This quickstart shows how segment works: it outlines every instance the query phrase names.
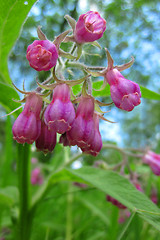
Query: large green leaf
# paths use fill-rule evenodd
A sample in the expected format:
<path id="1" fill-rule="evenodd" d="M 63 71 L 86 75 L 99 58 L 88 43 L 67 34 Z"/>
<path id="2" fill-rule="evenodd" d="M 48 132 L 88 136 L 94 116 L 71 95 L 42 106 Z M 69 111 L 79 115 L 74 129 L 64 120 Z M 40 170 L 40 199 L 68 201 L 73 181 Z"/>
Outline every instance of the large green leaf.
<path id="1" fill-rule="evenodd" d="M 8 186 L 10 187 L 2 188 L 0 190 L 0 205 L 7 207 L 10 207 L 18 201 L 18 189 L 15 187 L 14 187 Z"/>
<path id="2" fill-rule="evenodd" d="M 19 96 L 17 92 L 11 87 L 7 85 L 0 82 L 0 92 L 1 90 L 0 97 L 0 101 L 1 105 L 3 105 L 6 109 L 9 112 L 13 111 L 15 109 L 20 106 L 20 103 L 18 103 L 12 100 L 15 99 L 13 100 L 18 100 L 19 98 Z M 19 112 L 20 111 L 14 113 L 16 114 L 13 115 L 17 116 L 17 115 Z"/>
<path id="3" fill-rule="evenodd" d="M 160 101 L 160 94 L 159 94 L 144 87 L 140 85 L 141 93 L 142 93 L 142 97 L 145 98 L 149 99 L 156 100 Z"/>
<path id="4" fill-rule="evenodd" d="M 7 64 L 8 56 L 10 51 L 17 39 L 20 33 L 20 31 L 25 20 L 32 6 L 36 1 L 37 0 L 27 0 L 29 1 L 21 0 L 3 0 L 5 1 L 1 1 L 0 12 L 0 76 L 2 80 L 3 78 L 3 82 L 10 83 L 11 83 L 11 80 L 9 76 Z"/>
<path id="5" fill-rule="evenodd" d="M 76 170 L 69 169 L 65 169 L 52 175 L 49 183 L 49 187 L 57 182 L 62 181 L 77 181 L 89 184 L 89 185 L 93 186 L 107 194 L 115 198 L 123 204 L 133 211 L 137 212 L 141 217 L 153 226 L 159 230 L 160 230 L 160 211 L 158 207 L 154 203 L 148 199 L 146 195 L 139 191 L 126 179 L 117 173 L 112 171 L 108 171 L 90 167 L 83 167 L 83 168 Z"/>

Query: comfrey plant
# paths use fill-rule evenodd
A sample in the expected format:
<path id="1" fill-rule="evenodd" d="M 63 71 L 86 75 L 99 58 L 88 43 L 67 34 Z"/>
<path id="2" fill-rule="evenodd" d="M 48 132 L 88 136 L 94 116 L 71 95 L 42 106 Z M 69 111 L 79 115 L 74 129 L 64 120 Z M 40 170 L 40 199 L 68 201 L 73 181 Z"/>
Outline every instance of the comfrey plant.
<path id="1" fill-rule="evenodd" d="M 38 26 L 37 30 L 38 38 L 27 47 L 26 52 L 27 63 L 36 71 L 50 71 L 49 79 L 44 79 L 41 83 L 36 78 L 37 88 L 30 91 L 20 90 L 15 86 L 14 87 L 24 95 L 22 102 L 24 107 L 12 126 L 13 138 L 15 140 L 18 154 L 16 155 L 17 161 L 16 169 L 18 177 L 18 185 L 19 195 L 18 200 L 12 202 L 8 193 L 3 197 L 3 191 L 1 191 L 2 198 L 7 199 L 8 204 L 13 206 L 12 219 L 15 227 L 12 239 L 25 240 L 31 239 L 31 228 L 41 229 L 42 223 L 40 219 L 44 220 L 45 216 L 39 218 L 39 212 L 43 212 L 43 206 L 48 204 L 48 198 L 55 203 L 47 206 L 49 212 L 52 205 L 55 213 L 59 211 L 58 206 L 63 215 L 66 209 L 66 224 L 66 237 L 62 235 L 57 237 L 70 239 L 75 237 L 71 224 L 81 217 L 72 216 L 73 212 L 70 206 L 74 205 L 73 190 L 79 187 L 79 191 L 87 191 L 95 188 L 104 193 L 103 201 L 107 206 L 107 215 L 114 204 L 121 212 L 119 222 L 123 222 L 129 216 L 131 220 L 136 212 L 152 225 L 157 224 L 157 217 L 160 213 L 158 207 L 158 189 L 152 184 L 146 187 L 143 183 L 143 175 L 140 168 L 136 168 L 133 163 L 148 164 L 155 175 L 160 176 L 159 154 L 144 149 L 120 148 L 116 144 L 103 143 L 98 123 L 103 120 L 112 123 L 104 115 L 112 104 L 119 109 L 129 112 L 141 103 L 141 94 L 139 85 L 125 78 L 121 72 L 132 66 L 134 59 L 129 62 L 119 66 L 115 65 L 109 51 L 105 47 L 107 62 L 106 66 L 90 66 L 82 62 L 86 46 L 101 47 L 97 40 L 101 39 L 106 29 L 106 22 L 98 12 L 90 11 L 79 16 L 77 23 L 71 16 L 65 16 L 70 28 L 50 41 Z M 107 84 L 113 103 L 102 102 L 95 98 L 97 91 L 105 90 Z M 61 204 L 55 204 L 59 193 L 64 195 L 66 208 L 61 211 Z M 102 89 L 96 90 L 94 77 L 98 79 L 100 75 L 103 79 Z M 44 239 L 49 239 L 48 230 L 55 219 L 47 226 L 47 233 Z M 70 146 L 76 146 L 82 151 L 71 151 Z M 65 189 L 58 186 L 61 181 L 65 182 Z M 105 151 L 107 148 L 115 151 L 113 155 Z M 34 149 L 48 155 L 44 158 L 43 154 L 36 153 Z M 147 190 L 152 203 L 144 194 Z M 36 158 L 31 158 L 36 156 L 42 157 L 39 163 Z M 36 212 L 38 205 L 43 202 L 40 210 Z M 99 201 L 98 195 L 94 195 L 94 200 Z M 64 46 L 71 49 L 64 52 Z M 87 201 L 83 203 L 92 209 Z M 33 224 L 34 214 L 38 215 Z M 80 160 L 87 159 L 84 165 Z M 56 218 L 56 214 L 48 213 Z M 153 213 L 152 218 L 152 222 L 149 213 Z M 100 214 L 107 224 L 105 217 Z M 110 222 L 105 229 L 109 229 Z M 76 76 L 81 73 L 80 79 Z M 76 170 L 77 165 L 82 167 Z M 58 141 L 61 145 L 56 147 Z M 52 190 L 50 196 L 46 195 Z M 50 238 L 56 237 L 54 233 Z M 103 210 L 98 211 L 98 203 L 96 213 Z M 106 108 L 103 113 L 102 107 Z M 95 55 L 91 52 L 89 56 Z M 91 167 L 92 160 L 95 159 Z M 65 231 L 60 229 L 61 233 Z"/>
<path id="2" fill-rule="evenodd" d="M 100 39 L 106 29 L 106 21 L 102 18 L 98 12 L 90 11 L 79 16 L 77 23 L 74 19 L 67 15 L 65 17 L 71 27 L 72 28 L 62 33 L 52 41 L 48 39 L 38 26 L 37 33 L 40 40 L 35 40 L 27 49 L 27 59 L 31 67 L 38 71 L 51 71 L 51 77 L 42 83 L 37 82 L 38 86 L 36 90 L 30 92 L 20 91 L 26 95 L 22 101 L 25 102 L 24 110 L 16 120 L 12 128 L 14 139 L 19 143 L 27 143 L 31 144 L 35 141 L 37 150 L 47 153 L 52 151 L 56 144 L 56 135 L 61 133 L 60 142 L 65 146 L 73 146 L 77 145 L 84 153 L 97 156 L 102 147 L 102 140 L 99 128 L 99 120 L 102 119 L 108 121 L 104 117 L 100 107 L 110 105 L 106 103 L 102 103 L 94 98 L 92 94 L 92 88 L 91 75 L 104 77 L 104 87 L 107 83 L 110 85 L 111 97 L 115 106 L 126 111 L 132 111 L 134 107 L 140 104 L 141 92 L 138 84 L 124 78 L 120 72 L 133 64 L 134 58 L 129 63 L 119 66 L 113 66 L 113 60 L 106 48 L 106 52 L 108 60 L 108 64 L 107 68 L 101 67 L 102 71 L 97 71 L 95 66 L 90 67 L 81 63 L 76 64 L 82 54 L 82 50 L 85 43 L 100 47 L 96 40 Z M 69 68 L 71 62 L 73 67 L 80 67 L 84 74 L 83 78 L 76 80 L 65 80 L 65 70 Z M 64 52 L 61 48 L 61 42 L 74 42 L 70 52 Z M 81 95 L 75 96 L 72 91 L 72 87 L 78 84 L 82 84 Z M 91 71 L 91 69 L 96 71 Z"/>

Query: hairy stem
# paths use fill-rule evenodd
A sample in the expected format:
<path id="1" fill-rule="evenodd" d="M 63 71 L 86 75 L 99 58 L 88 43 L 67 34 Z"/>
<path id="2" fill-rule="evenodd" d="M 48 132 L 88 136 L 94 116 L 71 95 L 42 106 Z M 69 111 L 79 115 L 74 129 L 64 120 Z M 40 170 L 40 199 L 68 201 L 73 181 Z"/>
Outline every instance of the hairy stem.
<path id="1" fill-rule="evenodd" d="M 18 168 L 18 181 L 19 185 L 20 203 L 20 208 L 18 226 L 18 239 L 21 240 L 28 240 L 30 239 L 31 227 L 31 217 L 29 212 L 30 202 L 30 145 L 26 144 L 24 144 L 24 147 L 22 144 L 18 144 L 18 160 L 17 164 Z"/>

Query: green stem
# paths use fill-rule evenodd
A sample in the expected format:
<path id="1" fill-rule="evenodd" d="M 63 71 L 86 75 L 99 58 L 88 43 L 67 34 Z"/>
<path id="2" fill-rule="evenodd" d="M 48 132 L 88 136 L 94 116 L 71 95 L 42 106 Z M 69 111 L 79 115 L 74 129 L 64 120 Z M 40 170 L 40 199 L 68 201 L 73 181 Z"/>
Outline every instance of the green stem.
<path id="1" fill-rule="evenodd" d="M 122 230 L 122 231 L 119 237 L 118 236 L 118 240 L 121 240 L 124 236 L 126 232 L 134 217 L 136 213 L 137 212 L 133 212 L 129 219 L 128 220 L 128 221 Z"/>
<path id="2" fill-rule="evenodd" d="M 78 68 L 78 69 L 82 70 L 86 69 L 100 71 L 104 70 L 104 67 L 96 66 L 88 66 L 82 63 L 78 62 L 67 62 L 66 65 L 66 67 Z"/>
<path id="3" fill-rule="evenodd" d="M 66 238 L 64 239 L 69 240 L 73 239 L 72 238 L 72 207 L 73 197 L 73 193 L 69 191 L 71 191 L 71 186 L 69 183 L 68 187 L 67 202 L 66 217 Z"/>
<path id="4" fill-rule="evenodd" d="M 19 221 L 18 224 L 18 239 L 21 240 L 28 240 L 30 239 L 31 223 L 31 216 L 29 211 L 30 203 L 30 145 L 26 144 L 24 144 L 24 147 L 22 144 L 18 144 L 18 160 L 17 164 L 18 168 L 18 181 L 19 185 L 20 203 Z"/>

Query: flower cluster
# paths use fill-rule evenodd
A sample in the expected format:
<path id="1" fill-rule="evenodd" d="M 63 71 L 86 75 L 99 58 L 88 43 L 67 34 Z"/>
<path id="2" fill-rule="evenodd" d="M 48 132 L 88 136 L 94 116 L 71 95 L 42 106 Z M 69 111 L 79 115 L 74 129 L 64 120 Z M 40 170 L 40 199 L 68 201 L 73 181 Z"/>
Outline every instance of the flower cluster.
<path id="1" fill-rule="evenodd" d="M 68 66 L 69 62 L 76 64 L 82 53 L 82 48 L 85 43 L 93 44 L 99 46 L 96 40 L 100 39 L 106 29 L 106 21 L 102 18 L 98 12 L 90 11 L 85 14 L 81 14 L 77 22 L 67 14 L 65 17 L 72 29 L 66 31 L 57 36 L 53 42 L 48 39 L 39 27 L 37 30 L 39 40 L 35 40 L 27 49 L 27 59 L 31 67 L 37 71 L 47 71 L 51 70 L 52 75 L 50 79 L 45 81 L 41 84 L 37 82 L 39 86 L 35 91 L 29 92 L 23 92 L 25 95 L 24 99 L 25 105 L 23 110 L 16 120 L 12 128 L 13 134 L 13 138 L 20 144 L 26 143 L 31 144 L 35 141 L 36 149 L 45 153 L 53 151 L 57 140 L 57 133 L 61 135 L 59 142 L 66 146 L 73 146 L 77 145 L 84 153 L 96 156 L 100 151 L 102 147 L 102 140 L 99 128 L 99 119 L 108 120 L 104 118 L 103 113 L 99 107 L 110 105 L 97 101 L 92 95 L 92 88 L 91 75 L 104 76 L 104 86 L 107 82 L 110 85 L 111 97 L 116 107 L 129 111 L 139 104 L 141 95 L 139 85 L 124 78 L 120 72 L 132 65 L 133 61 L 120 66 L 113 66 L 113 61 L 107 49 L 108 67 L 99 72 L 91 72 L 88 66 L 79 63 L 83 72 L 88 72 L 89 74 L 78 80 L 65 80 L 64 71 Z M 63 51 L 60 47 L 62 42 L 73 42 L 73 46 L 70 52 Z M 81 95 L 73 96 L 72 86 L 83 83 Z M 63 62 L 62 58 L 68 59 Z M 68 35 L 71 31 L 72 35 Z M 57 76 L 61 76 L 60 80 Z M 75 55 L 74 50 L 77 50 Z M 49 84 L 45 83 L 52 82 Z"/>

